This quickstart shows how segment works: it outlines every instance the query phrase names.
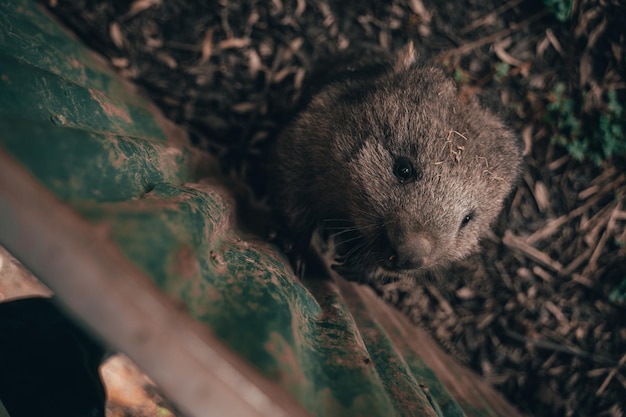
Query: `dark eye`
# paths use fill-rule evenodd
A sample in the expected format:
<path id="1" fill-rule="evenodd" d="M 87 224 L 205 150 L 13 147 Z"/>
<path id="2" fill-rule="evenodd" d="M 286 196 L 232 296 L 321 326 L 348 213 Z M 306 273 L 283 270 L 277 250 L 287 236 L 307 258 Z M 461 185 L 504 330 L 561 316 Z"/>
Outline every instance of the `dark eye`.
<path id="1" fill-rule="evenodd" d="M 416 171 L 413 166 L 411 162 L 408 158 L 398 158 L 395 163 L 393 168 L 393 172 L 400 182 L 403 183 L 407 182 L 416 178 L 419 178 L 420 176 Z"/>
<path id="2" fill-rule="evenodd" d="M 465 227 L 473 218 L 474 217 L 474 213 L 472 212 L 470 213 L 469 213 L 462 219 L 461 224 L 461 228 Z"/>

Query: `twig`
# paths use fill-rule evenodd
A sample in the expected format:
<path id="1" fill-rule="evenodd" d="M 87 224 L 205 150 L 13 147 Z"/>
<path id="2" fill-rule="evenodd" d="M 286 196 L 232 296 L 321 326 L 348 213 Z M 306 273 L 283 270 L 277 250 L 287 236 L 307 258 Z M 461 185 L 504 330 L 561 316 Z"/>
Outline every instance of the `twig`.
<path id="1" fill-rule="evenodd" d="M 563 269 L 563 265 L 546 254 L 527 243 L 525 240 L 513 234 L 511 231 L 507 230 L 502 240 L 505 245 L 509 247 L 517 250 L 529 258 L 545 266 L 558 273 Z"/>
<path id="2" fill-rule="evenodd" d="M 573 347 L 569 347 L 545 340 L 528 338 L 516 332 L 506 329 L 505 334 L 509 337 L 517 341 L 532 345 L 537 348 L 547 350 L 563 353 L 588 359 L 601 364 L 614 367 L 617 369 L 624 365 L 623 360 L 617 361 L 607 356 L 590 353 L 579 348 Z"/>
<path id="3" fill-rule="evenodd" d="M 443 62 L 449 58 L 456 55 L 464 55 L 473 50 L 507 36 L 523 27 L 528 25 L 544 17 L 549 11 L 544 10 L 519 23 L 512 23 L 510 27 L 479 39 L 462 45 L 456 48 L 449 50 L 438 55 L 433 59 L 438 62 Z"/>
<path id="4" fill-rule="evenodd" d="M 470 32 L 478 27 L 482 26 L 490 20 L 491 16 L 496 16 L 514 7 L 524 0 L 511 0 L 506 3 L 494 9 L 490 12 L 483 16 L 475 20 L 471 23 L 460 30 L 460 34 L 464 35 Z"/>
<path id="5" fill-rule="evenodd" d="M 626 353 L 619 361 L 617 365 L 612 369 L 607 377 L 599 388 L 596 392 L 596 396 L 600 397 L 610 382 L 616 375 L 618 371 L 618 369 L 626 363 Z"/>
<path id="6" fill-rule="evenodd" d="M 527 244 L 531 245 L 552 235 L 564 224 L 573 219 L 581 215 L 601 199 L 601 195 L 597 195 L 581 206 L 573 210 L 569 213 L 547 222 L 544 227 L 538 230 L 526 238 L 525 241 Z"/>
<path id="7" fill-rule="evenodd" d="M 588 276 L 591 271 L 595 270 L 597 266 L 597 262 L 605 247 L 606 242 L 610 236 L 613 229 L 614 229 L 616 220 L 615 215 L 620 212 L 621 206 L 619 202 L 613 210 L 609 219 L 606 229 L 605 229 L 592 254 L 587 266 L 583 272 L 583 276 Z"/>
<path id="8" fill-rule="evenodd" d="M 592 247 L 587 249 L 581 253 L 578 253 L 576 257 L 567 265 L 560 271 L 559 276 L 566 277 L 570 275 L 584 263 L 589 259 L 593 251 Z"/>

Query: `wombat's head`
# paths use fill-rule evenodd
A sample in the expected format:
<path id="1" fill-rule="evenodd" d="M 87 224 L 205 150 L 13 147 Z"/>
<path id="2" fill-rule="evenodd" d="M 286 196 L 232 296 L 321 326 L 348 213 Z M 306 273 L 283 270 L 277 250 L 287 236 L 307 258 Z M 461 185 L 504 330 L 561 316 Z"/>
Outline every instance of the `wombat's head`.
<path id="1" fill-rule="evenodd" d="M 415 271 L 443 265 L 466 256 L 477 248 L 479 241 L 501 210 L 504 201 L 516 182 L 521 170 L 522 154 L 517 138 L 496 116 L 482 109 L 477 103 L 460 101 L 454 82 L 439 68 L 415 66 L 412 61 L 398 64 L 394 70 L 373 82 L 357 86 L 336 86 L 329 89 L 321 99 L 325 103 L 333 102 L 336 109 L 326 122 L 334 127 L 329 155 L 335 155 L 337 168 L 333 176 L 342 180 L 342 214 L 353 223 L 360 238 L 354 239 L 344 251 L 347 263 L 368 263 L 389 275 L 410 275 Z"/>

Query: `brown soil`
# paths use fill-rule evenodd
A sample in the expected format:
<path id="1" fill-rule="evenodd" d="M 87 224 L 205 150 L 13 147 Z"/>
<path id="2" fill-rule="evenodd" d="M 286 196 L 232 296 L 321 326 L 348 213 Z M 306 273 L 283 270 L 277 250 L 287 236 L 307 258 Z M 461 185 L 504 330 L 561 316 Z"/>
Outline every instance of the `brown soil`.
<path id="1" fill-rule="evenodd" d="M 412 38 L 424 58 L 433 58 L 450 69 L 462 86 L 462 94 L 477 95 L 501 108 L 526 143 L 527 172 L 491 236 L 483 245 L 483 251 L 446 273 L 442 285 L 394 283 L 378 287 L 383 296 L 401 308 L 411 319 L 427 328 L 446 349 L 483 375 L 523 411 L 536 416 L 623 416 L 626 410 L 626 177 L 624 159 L 615 158 L 601 165 L 574 160 L 562 146 L 554 144 L 560 116 L 570 116 L 584 124 L 597 123 L 597 115 L 607 111 L 607 91 L 617 91 L 618 101 L 625 102 L 626 6 L 619 0 L 578 0 L 572 17 L 563 24 L 539 2 L 529 0 L 436 2 L 431 0 L 355 1 L 323 0 L 226 1 L 156 0 L 115 1 L 77 0 L 50 0 L 50 8 L 92 48 L 105 55 L 122 74 L 139 84 L 171 119 L 188 129 L 195 144 L 221 157 L 225 173 L 248 182 L 260 198 L 264 194 L 262 177 L 257 176 L 263 148 L 292 112 L 300 91 L 320 58 L 348 47 L 382 47 L 396 50 Z M 555 113 L 554 106 L 560 99 L 555 87 L 563 83 L 563 97 L 584 99 L 582 107 Z"/>

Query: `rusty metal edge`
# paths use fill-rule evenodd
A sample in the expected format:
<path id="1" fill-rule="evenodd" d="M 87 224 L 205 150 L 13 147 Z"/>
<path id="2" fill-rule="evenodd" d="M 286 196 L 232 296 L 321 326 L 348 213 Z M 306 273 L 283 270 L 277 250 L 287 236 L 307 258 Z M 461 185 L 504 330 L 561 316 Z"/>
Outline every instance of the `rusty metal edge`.
<path id="1" fill-rule="evenodd" d="M 155 381 L 170 400 L 188 415 L 194 417 L 218 415 L 222 416 L 295 417 L 309 415 L 290 395 L 230 351 L 210 333 L 209 329 L 195 321 L 156 288 L 148 277 L 126 259 L 110 238 L 106 227 L 88 223 L 67 205 L 59 201 L 7 153 L 0 149 L 0 243 L 55 292 L 63 307 L 76 319 L 113 348 L 125 353 Z"/>

